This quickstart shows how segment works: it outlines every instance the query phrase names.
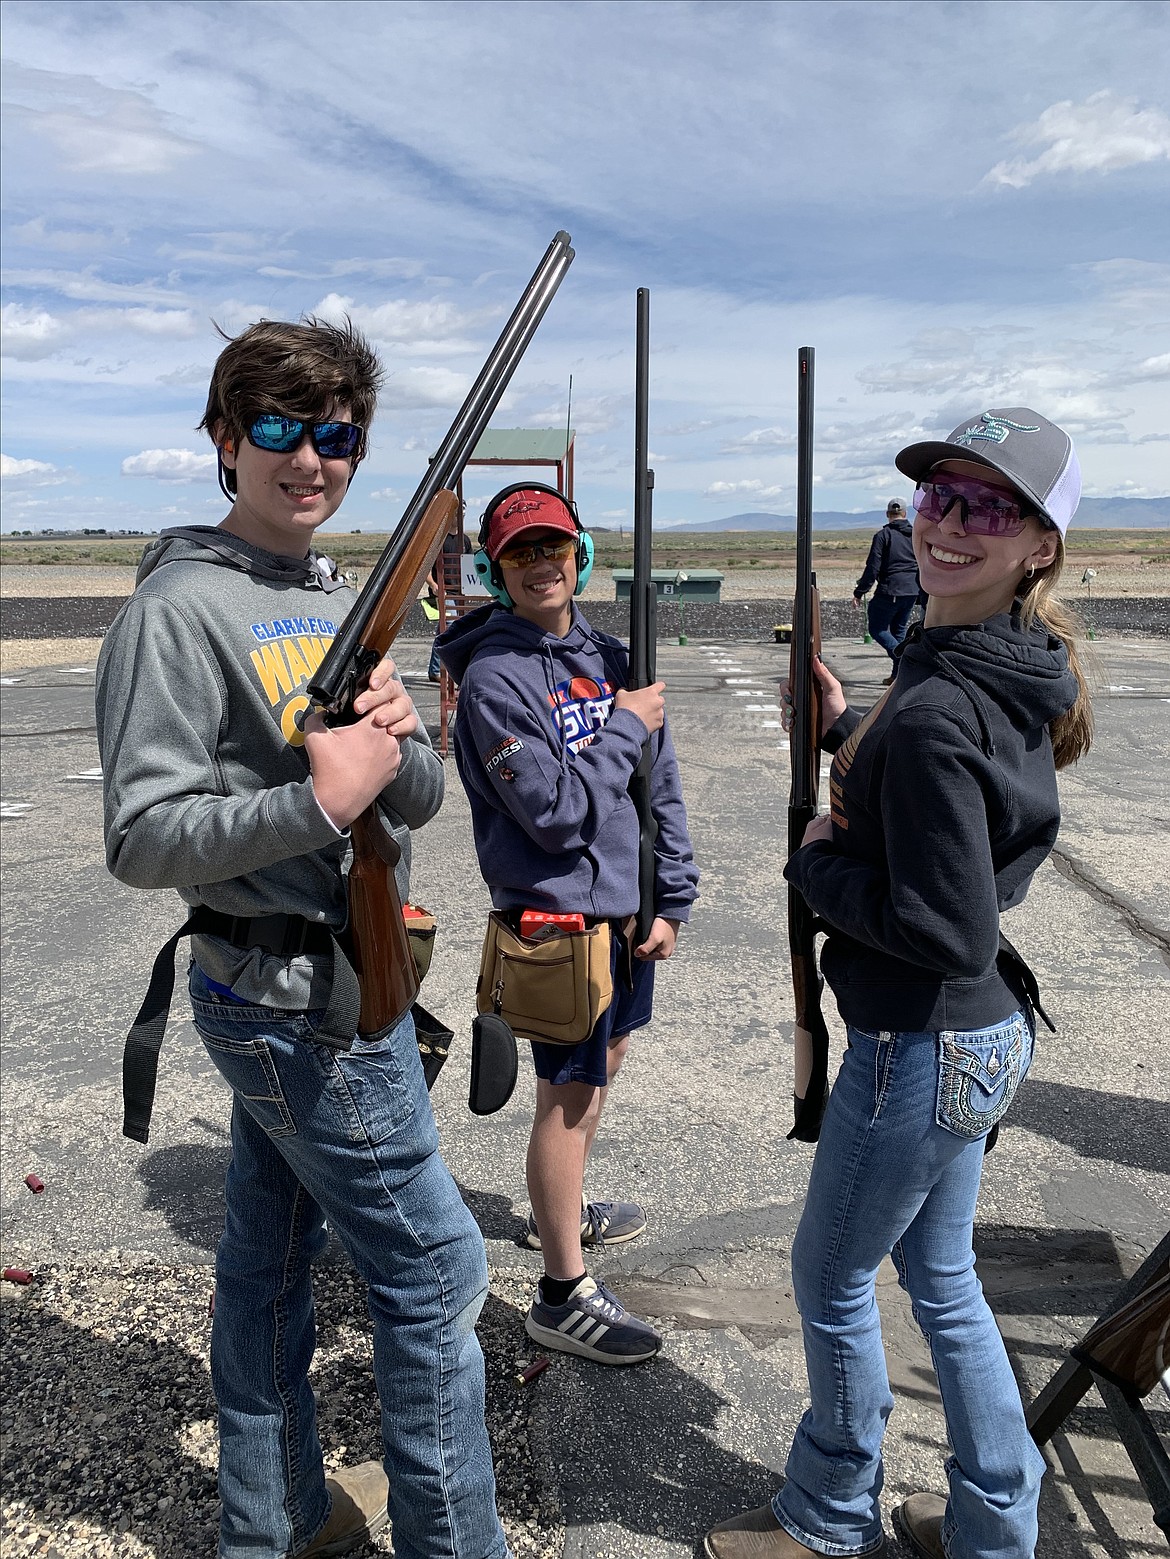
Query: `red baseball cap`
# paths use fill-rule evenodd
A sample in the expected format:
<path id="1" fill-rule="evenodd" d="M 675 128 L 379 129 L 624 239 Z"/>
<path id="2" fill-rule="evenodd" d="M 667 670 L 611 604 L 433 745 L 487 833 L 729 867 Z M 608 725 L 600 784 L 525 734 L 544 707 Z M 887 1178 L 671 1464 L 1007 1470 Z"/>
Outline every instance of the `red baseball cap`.
<path id="1" fill-rule="evenodd" d="M 521 488 L 512 492 L 496 507 L 489 506 L 490 518 L 484 549 L 493 562 L 503 549 L 525 531 L 561 531 L 576 537 L 579 527 L 566 503 L 556 494 L 538 489 Z"/>

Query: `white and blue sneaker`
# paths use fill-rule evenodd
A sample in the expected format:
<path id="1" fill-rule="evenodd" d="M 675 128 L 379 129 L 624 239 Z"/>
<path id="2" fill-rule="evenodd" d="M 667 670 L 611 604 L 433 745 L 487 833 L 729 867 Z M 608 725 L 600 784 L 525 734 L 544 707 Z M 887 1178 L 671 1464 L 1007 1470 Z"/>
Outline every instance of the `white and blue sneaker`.
<path id="1" fill-rule="evenodd" d="M 635 1364 L 656 1356 L 663 1341 L 648 1323 L 629 1313 L 613 1293 L 586 1274 L 563 1305 L 545 1304 L 539 1284 L 525 1323 L 525 1329 L 530 1337 L 547 1348 L 581 1356 L 602 1364 L 622 1366 Z"/>
<path id="2" fill-rule="evenodd" d="M 596 1201 L 587 1203 L 582 1199 L 581 1242 L 583 1248 L 625 1243 L 639 1237 L 646 1229 L 647 1221 L 642 1206 L 633 1202 Z M 524 1242 L 532 1249 L 541 1250 L 541 1241 L 534 1214 L 529 1212 Z"/>

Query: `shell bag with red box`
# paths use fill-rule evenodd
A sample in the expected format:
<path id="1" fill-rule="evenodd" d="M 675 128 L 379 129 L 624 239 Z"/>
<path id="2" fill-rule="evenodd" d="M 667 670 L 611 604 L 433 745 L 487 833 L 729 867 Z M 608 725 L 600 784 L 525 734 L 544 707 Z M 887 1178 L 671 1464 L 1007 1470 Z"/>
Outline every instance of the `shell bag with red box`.
<path id="1" fill-rule="evenodd" d="M 477 987 L 477 1017 L 473 1023 L 470 1109 L 477 1114 L 491 1114 L 507 1102 L 515 1085 L 517 1068 L 516 1037 L 572 1047 L 587 1038 L 612 1001 L 611 928 L 607 919 L 588 926 L 583 915 L 493 911 L 489 916 Z"/>

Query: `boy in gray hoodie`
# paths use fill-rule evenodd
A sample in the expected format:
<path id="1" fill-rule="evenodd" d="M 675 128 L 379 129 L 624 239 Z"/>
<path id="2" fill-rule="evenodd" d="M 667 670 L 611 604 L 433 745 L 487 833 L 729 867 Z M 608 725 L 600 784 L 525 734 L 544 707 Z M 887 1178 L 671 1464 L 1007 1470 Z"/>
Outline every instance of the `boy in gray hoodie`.
<path id="1" fill-rule="evenodd" d="M 220 1415 L 221 1559 L 316 1559 L 352 1550 L 392 1518 L 398 1559 L 428 1559 L 437 1551 L 480 1559 L 506 1556 L 485 1426 L 483 1362 L 473 1328 L 489 1286 L 483 1241 L 441 1157 L 410 1015 L 379 1035 L 333 1034 L 328 1021 L 337 932 L 345 926 L 348 826 L 372 802 L 402 850 L 397 882 L 404 902 L 409 888 L 410 832 L 433 817 L 443 797 L 443 770 L 389 657 L 375 669 L 350 726 L 330 728 L 307 710 L 306 686 L 355 598 L 310 547 L 316 529 L 338 509 L 365 448 L 382 370 L 355 329 L 262 321 L 228 343 L 215 365 L 203 426 L 214 441 L 231 510 L 219 526 L 167 531 L 144 555 L 136 590 L 107 633 L 98 666 L 97 718 L 104 777 L 107 863 L 130 886 L 175 889 L 195 913 L 189 986 L 196 1027 L 234 1095 L 226 1225 L 217 1253 L 211 1371 Z M 308 1372 L 315 1346 L 310 1263 L 326 1247 L 326 1218 L 368 1285 L 385 1457 L 325 1479 Z"/>

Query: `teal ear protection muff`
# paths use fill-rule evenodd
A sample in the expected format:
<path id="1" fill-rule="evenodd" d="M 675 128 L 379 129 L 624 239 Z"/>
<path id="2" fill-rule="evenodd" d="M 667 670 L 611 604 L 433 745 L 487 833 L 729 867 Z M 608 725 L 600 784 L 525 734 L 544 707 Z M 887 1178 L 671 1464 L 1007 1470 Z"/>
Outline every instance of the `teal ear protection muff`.
<path id="1" fill-rule="evenodd" d="M 473 556 L 473 564 L 477 578 L 492 597 L 506 607 L 515 606 L 504 585 L 503 569 L 488 557 L 485 549 L 491 521 L 500 506 L 510 497 L 521 491 L 533 491 L 552 495 L 568 510 L 577 529 L 576 567 L 577 579 L 574 596 L 579 596 L 585 588 L 592 572 L 595 551 L 593 539 L 582 527 L 576 505 L 551 485 L 530 481 L 517 483 L 504 489 L 493 498 L 484 512 L 478 535 L 478 548 Z"/>

